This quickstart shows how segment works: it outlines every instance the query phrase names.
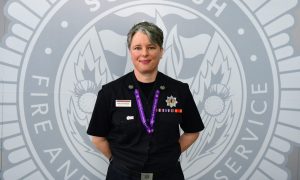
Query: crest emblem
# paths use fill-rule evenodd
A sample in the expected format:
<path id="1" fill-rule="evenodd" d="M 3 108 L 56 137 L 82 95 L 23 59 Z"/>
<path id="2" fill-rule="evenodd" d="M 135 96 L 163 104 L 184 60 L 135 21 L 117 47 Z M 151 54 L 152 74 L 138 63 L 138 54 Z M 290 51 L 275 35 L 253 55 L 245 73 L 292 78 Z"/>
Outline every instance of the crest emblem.
<path id="1" fill-rule="evenodd" d="M 177 102 L 178 103 L 176 99 L 177 98 L 172 96 L 172 94 L 169 98 L 168 96 L 166 100 L 167 106 L 171 107 L 169 108 L 176 107 Z"/>

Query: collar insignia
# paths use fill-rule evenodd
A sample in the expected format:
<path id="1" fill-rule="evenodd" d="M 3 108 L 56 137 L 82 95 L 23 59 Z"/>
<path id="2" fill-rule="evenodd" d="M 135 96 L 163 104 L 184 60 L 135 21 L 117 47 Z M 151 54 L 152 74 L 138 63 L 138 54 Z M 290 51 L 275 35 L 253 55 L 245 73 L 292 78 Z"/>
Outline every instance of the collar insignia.
<path id="1" fill-rule="evenodd" d="M 165 90 L 167 88 L 163 85 L 161 85 L 160 88 L 161 90 Z"/>
<path id="2" fill-rule="evenodd" d="M 132 84 L 129 84 L 128 87 L 128 89 L 132 90 L 134 87 Z"/>
<path id="3" fill-rule="evenodd" d="M 172 94 L 169 98 L 168 96 L 166 100 L 167 106 L 171 107 L 169 108 L 176 107 L 177 102 L 178 103 L 176 99 L 177 98 L 172 96 Z"/>

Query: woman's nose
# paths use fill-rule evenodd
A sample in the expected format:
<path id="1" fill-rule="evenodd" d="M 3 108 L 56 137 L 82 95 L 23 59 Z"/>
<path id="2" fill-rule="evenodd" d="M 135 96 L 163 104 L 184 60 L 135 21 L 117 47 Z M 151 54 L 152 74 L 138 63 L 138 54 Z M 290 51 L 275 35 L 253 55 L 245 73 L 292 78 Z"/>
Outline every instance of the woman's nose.
<path id="1" fill-rule="evenodd" d="M 147 48 L 143 48 L 142 50 L 142 54 L 143 56 L 147 56 L 148 54 L 148 49 Z"/>

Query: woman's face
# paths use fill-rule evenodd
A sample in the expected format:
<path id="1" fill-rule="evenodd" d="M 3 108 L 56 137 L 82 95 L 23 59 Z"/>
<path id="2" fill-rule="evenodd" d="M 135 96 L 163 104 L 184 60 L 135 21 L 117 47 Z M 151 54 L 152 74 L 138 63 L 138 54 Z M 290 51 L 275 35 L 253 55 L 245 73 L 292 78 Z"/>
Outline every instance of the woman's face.
<path id="1" fill-rule="evenodd" d="M 134 66 L 134 69 L 140 73 L 141 75 L 154 73 L 157 71 L 159 62 L 163 54 L 163 49 L 161 48 L 156 44 L 152 44 L 150 40 L 147 35 L 142 32 L 136 32 L 132 39 L 130 49 L 131 58 Z"/>

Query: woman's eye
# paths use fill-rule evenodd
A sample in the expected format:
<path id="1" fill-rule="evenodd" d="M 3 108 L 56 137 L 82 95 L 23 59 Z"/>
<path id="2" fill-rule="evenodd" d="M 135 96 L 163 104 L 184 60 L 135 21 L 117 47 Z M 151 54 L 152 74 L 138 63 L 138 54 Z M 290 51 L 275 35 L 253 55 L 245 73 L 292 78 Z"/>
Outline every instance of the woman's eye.
<path id="1" fill-rule="evenodd" d="M 157 48 L 153 46 L 147 48 L 150 49 L 152 50 Z"/>

